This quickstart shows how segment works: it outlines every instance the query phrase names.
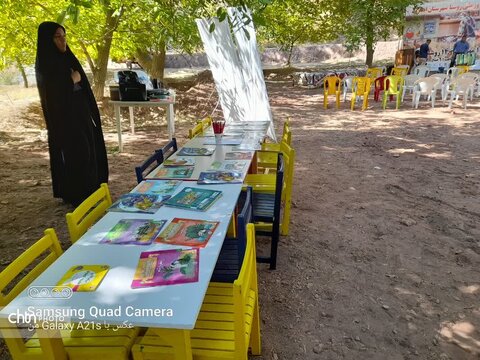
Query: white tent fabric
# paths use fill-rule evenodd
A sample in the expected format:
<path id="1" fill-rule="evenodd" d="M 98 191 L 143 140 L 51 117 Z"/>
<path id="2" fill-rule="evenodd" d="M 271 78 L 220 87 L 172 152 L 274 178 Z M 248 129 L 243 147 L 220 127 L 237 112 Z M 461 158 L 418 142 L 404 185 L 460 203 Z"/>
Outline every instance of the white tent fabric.
<path id="1" fill-rule="evenodd" d="M 270 108 L 259 55 L 257 50 L 255 32 L 252 22 L 244 28 L 250 33 L 250 40 L 246 36 L 244 30 L 240 28 L 234 29 L 234 33 L 236 45 L 232 39 L 228 21 L 219 22 L 217 18 L 210 19 L 196 19 L 197 24 L 219 96 L 225 120 L 228 122 L 270 120 L 268 136 L 276 140 Z M 240 15 L 236 9 L 229 7 L 228 12 L 234 24 L 239 22 L 233 19 Z M 215 31 L 209 31 L 212 21 L 215 25 Z"/>

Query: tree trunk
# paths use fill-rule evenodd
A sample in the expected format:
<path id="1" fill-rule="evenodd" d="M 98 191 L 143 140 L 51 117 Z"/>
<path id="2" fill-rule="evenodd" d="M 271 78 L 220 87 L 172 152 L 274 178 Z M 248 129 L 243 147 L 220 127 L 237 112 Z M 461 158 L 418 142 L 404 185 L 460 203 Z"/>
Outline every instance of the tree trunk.
<path id="1" fill-rule="evenodd" d="M 373 62 L 374 48 L 372 42 L 368 43 L 366 43 L 366 65 L 370 67 L 371 67 Z"/>
<path id="2" fill-rule="evenodd" d="M 164 80 L 164 75 L 166 56 L 166 49 L 165 42 L 163 41 L 159 44 L 158 49 L 152 53 L 139 49 L 136 50 L 136 57 L 141 67 L 145 69 L 150 76 L 151 77 L 163 82 Z"/>
<path id="3" fill-rule="evenodd" d="M 366 37 L 365 41 L 366 49 L 366 65 L 370 67 L 372 66 L 373 60 L 373 56 L 375 48 L 374 39 L 374 26 L 372 23 L 368 23 L 366 27 Z"/>
<path id="4" fill-rule="evenodd" d="M 114 32 L 116 28 L 118 20 L 118 16 L 114 16 L 115 11 L 112 9 L 106 9 L 105 13 L 106 17 L 104 29 L 104 36 L 97 48 L 97 58 L 95 62 L 95 68 L 93 72 L 93 92 L 96 99 L 101 100 L 104 95 L 104 89 L 106 78 L 109 55 L 111 47 Z"/>
<path id="5" fill-rule="evenodd" d="M 23 79 L 24 87 L 27 88 L 29 87 L 28 80 L 25 70 L 24 66 L 23 65 L 19 59 L 20 58 L 16 58 L 16 60 L 17 66 L 21 74 Z"/>
<path id="6" fill-rule="evenodd" d="M 288 56 L 286 66 L 289 67 L 291 66 L 291 59 L 293 54 L 294 44 L 295 43 L 291 43 L 289 46 L 288 52 Z"/>

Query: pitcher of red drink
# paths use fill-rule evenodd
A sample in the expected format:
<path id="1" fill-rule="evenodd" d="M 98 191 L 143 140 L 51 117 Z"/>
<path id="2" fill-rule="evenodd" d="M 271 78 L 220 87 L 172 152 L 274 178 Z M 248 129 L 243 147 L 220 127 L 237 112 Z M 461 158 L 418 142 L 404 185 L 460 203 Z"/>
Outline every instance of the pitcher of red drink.
<path id="1" fill-rule="evenodd" d="M 217 143 L 221 142 L 221 137 L 222 139 L 223 132 L 225 125 L 225 120 L 214 120 L 212 123 L 212 125 L 216 140 Z"/>

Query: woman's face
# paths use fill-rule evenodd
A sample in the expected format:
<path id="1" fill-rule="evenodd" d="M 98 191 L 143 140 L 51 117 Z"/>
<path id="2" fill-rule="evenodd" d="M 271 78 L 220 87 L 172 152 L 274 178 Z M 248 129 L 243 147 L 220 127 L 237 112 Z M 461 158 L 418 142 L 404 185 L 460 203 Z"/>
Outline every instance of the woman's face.
<path id="1" fill-rule="evenodd" d="M 66 42 L 66 36 L 64 31 L 60 26 L 56 31 L 53 37 L 53 40 L 56 46 L 61 53 L 65 52 L 66 50 L 67 43 Z"/>

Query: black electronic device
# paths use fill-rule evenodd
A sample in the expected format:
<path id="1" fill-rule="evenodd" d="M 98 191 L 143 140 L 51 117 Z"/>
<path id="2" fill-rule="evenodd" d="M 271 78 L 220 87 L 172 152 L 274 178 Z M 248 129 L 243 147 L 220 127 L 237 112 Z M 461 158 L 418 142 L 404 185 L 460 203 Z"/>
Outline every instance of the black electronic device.
<path id="1" fill-rule="evenodd" d="M 146 85 L 140 82 L 139 78 L 136 72 L 127 70 L 118 72 L 119 86 L 119 97 L 121 101 L 147 101 L 147 96 Z"/>

